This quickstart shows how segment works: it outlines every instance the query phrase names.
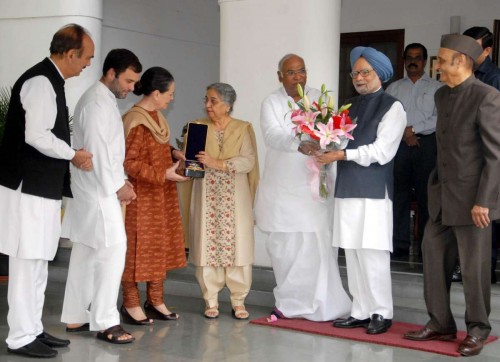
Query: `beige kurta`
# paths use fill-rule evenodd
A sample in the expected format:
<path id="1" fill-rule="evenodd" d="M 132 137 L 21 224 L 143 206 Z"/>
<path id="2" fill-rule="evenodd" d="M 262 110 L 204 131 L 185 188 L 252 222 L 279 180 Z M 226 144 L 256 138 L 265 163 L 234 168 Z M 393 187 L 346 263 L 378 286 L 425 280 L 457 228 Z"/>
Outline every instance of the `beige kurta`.
<path id="1" fill-rule="evenodd" d="M 204 178 L 194 180 L 191 199 L 189 235 L 190 245 L 189 261 L 197 266 L 215 266 L 220 267 L 252 265 L 254 258 L 254 225 L 252 208 L 253 202 L 253 193 L 250 186 L 248 173 L 258 171 L 253 129 L 249 123 L 233 119 L 224 132 L 216 132 L 209 122 L 206 152 L 212 157 L 226 160 L 228 171 L 223 171 L 207 168 Z M 232 137 L 241 137 L 238 155 L 230 158 L 224 158 L 224 147 L 226 142 L 230 142 Z M 219 147 L 210 147 L 210 144 L 217 145 Z"/>

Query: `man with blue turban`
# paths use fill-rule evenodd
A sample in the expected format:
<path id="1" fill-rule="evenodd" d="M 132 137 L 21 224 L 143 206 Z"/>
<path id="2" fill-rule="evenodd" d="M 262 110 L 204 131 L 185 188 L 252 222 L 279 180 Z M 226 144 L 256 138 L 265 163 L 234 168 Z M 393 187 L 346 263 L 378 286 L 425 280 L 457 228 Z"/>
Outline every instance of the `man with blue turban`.
<path id="1" fill-rule="evenodd" d="M 334 321 L 333 326 L 339 328 L 350 328 L 365 327 L 368 334 L 385 333 L 392 324 L 393 308 L 390 266 L 390 253 L 392 249 L 393 216 L 392 211 L 393 187 L 393 159 L 396 153 L 406 125 L 406 114 L 401 103 L 383 90 L 382 85 L 392 77 L 393 69 L 390 60 L 382 53 L 370 47 L 356 47 L 351 52 L 350 58 L 352 70 L 350 74 L 355 88 L 360 95 L 344 103 L 351 103 L 350 114 L 357 124 L 352 134 L 354 139 L 349 142 L 346 149 L 328 152 L 315 157 L 318 163 L 323 164 L 337 161 L 337 176 L 335 188 L 334 222 L 333 231 L 333 246 L 345 248 L 349 290 L 354 300 L 349 318 Z"/>

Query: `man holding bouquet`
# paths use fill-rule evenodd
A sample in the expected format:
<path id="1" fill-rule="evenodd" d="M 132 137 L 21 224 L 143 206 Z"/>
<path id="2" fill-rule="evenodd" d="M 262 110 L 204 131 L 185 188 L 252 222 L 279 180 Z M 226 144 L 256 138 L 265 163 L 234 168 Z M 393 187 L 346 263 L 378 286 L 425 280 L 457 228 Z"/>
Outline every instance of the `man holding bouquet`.
<path id="1" fill-rule="evenodd" d="M 370 47 L 356 47 L 351 51 L 350 58 L 352 70 L 350 74 L 355 88 L 360 95 L 345 102 L 351 104 L 350 115 L 357 125 L 352 134 L 354 139 L 349 142 L 346 149 L 327 152 L 315 156 L 316 161 L 321 165 L 337 161 L 337 177 L 334 196 L 333 246 L 345 248 L 349 290 L 354 299 L 349 319 L 335 320 L 333 326 L 339 328 L 350 328 L 365 327 L 368 334 L 385 333 L 392 324 L 393 310 L 390 263 L 390 251 L 392 251 L 392 237 L 393 161 L 406 125 L 406 114 L 401 103 L 383 90 L 382 83 L 386 82 L 393 76 L 393 70 L 390 60 L 382 53 Z"/>
<path id="2" fill-rule="evenodd" d="M 264 172 L 260 181 L 256 197 L 255 210 L 257 225 L 267 236 L 266 247 L 272 263 L 277 285 L 274 291 L 276 309 L 272 312 L 278 317 L 303 318 L 315 321 L 325 321 L 348 315 L 351 303 L 342 285 L 337 264 L 337 248 L 331 247 L 331 217 L 334 206 L 329 202 L 321 202 L 314 199 L 308 179 L 308 170 L 306 164 L 308 157 L 298 151 L 300 140 L 295 137 L 288 103 L 295 103 L 302 98 L 298 91 L 298 83 L 311 99 L 318 99 L 322 93 L 306 86 L 307 76 L 304 60 L 295 54 L 288 54 L 283 57 L 278 65 L 278 79 L 283 85 L 263 101 L 261 111 L 261 129 L 267 149 Z"/>

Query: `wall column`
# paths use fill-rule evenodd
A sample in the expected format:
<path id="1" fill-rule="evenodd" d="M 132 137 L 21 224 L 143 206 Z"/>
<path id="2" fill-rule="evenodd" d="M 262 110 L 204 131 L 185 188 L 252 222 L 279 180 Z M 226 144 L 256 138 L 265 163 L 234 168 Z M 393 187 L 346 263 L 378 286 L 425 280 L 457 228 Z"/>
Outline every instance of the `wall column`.
<path id="1" fill-rule="evenodd" d="M 49 50 L 51 40 L 54 33 L 61 27 L 69 23 L 76 23 L 86 28 L 90 33 L 95 45 L 95 57 L 92 61 L 92 65 L 83 71 L 80 76 L 68 79 L 65 86 L 67 102 L 71 114 L 82 93 L 102 75 L 101 48 L 102 18 L 102 0 L 18 0 L 14 1 L 0 0 L 0 30 L 1 38 L 0 47 L 3 55 L 0 59 L 0 87 L 11 87 L 22 73 L 46 57 L 50 55 Z"/>
<path id="2" fill-rule="evenodd" d="M 260 104 L 267 95 L 280 86 L 276 75 L 278 60 L 287 53 L 296 53 L 304 58 L 308 72 L 308 85 L 319 88 L 323 82 L 330 89 L 334 91 L 333 95 L 337 98 L 340 34 L 340 22 L 341 0 L 219 0 L 220 10 L 220 80 L 232 85 L 236 90 L 238 99 L 235 105 L 234 117 L 252 122 L 257 134 L 259 161 L 262 166 L 265 160 L 265 148 L 261 134 L 259 122 Z M 256 240 L 255 265 L 271 266 L 266 252 L 262 233 L 256 228 L 255 233 Z"/>

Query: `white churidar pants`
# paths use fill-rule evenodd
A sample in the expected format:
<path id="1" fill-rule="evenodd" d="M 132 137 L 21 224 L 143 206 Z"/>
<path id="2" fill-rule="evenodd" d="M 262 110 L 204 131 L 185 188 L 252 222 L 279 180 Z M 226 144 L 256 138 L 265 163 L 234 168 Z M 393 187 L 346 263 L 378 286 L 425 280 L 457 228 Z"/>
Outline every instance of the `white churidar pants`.
<path id="1" fill-rule="evenodd" d="M 252 265 L 246 265 L 244 266 L 222 267 L 197 266 L 195 272 L 196 277 L 201 289 L 203 297 L 206 303 L 207 308 L 212 308 L 218 306 L 218 294 L 226 284 L 230 292 L 230 296 L 232 307 L 243 306 L 246 297 L 249 293 L 252 281 Z"/>
<path id="2" fill-rule="evenodd" d="M 351 316 L 358 319 L 365 319 L 369 318 L 374 314 L 382 315 L 386 319 L 393 319 L 393 308 L 392 291 L 390 267 L 390 252 L 386 250 L 362 249 L 345 249 L 349 291 L 353 298 L 353 303 L 351 312 Z"/>
<path id="3" fill-rule="evenodd" d="M 68 324 L 90 323 L 90 331 L 101 331 L 121 323 L 117 307 L 117 302 L 121 280 L 125 262 L 126 244 L 122 243 L 106 247 L 102 247 L 95 249 L 79 243 L 73 243 L 73 247 L 70 260 L 61 321 Z"/>
<path id="4" fill-rule="evenodd" d="M 43 326 L 41 320 L 48 274 L 48 261 L 43 260 L 20 259 L 11 256 L 9 259 L 9 280 L 8 297 L 9 311 L 7 315 L 7 319 L 9 327 L 9 333 L 6 341 L 9 348 L 14 349 L 20 348 L 30 343 L 35 340 L 36 336 L 43 332 Z"/>
<path id="5" fill-rule="evenodd" d="M 343 287 L 339 273 L 337 258 L 338 249 L 331 246 L 330 240 L 327 236 L 312 232 L 295 232 L 291 233 L 277 232 L 268 233 L 266 244 L 267 251 L 270 257 L 277 285 L 274 289 L 274 294 L 277 308 L 288 318 L 303 318 L 314 321 L 328 321 L 349 315 L 351 307 L 351 302 Z"/>

